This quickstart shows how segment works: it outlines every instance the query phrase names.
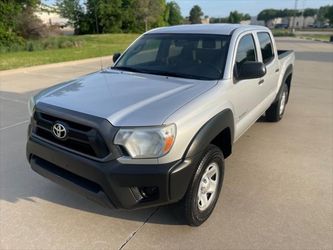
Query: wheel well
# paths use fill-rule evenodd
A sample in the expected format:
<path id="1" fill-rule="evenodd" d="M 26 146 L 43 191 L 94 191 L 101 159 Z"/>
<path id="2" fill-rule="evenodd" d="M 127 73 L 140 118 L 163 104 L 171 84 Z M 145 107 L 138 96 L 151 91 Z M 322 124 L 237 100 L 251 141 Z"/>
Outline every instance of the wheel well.
<path id="1" fill-rule="evenodd" d="M 292 74 L 289 74 L 287 78 L 286 79 L 285 83 L 287 84 L 288 88 L 289 91 L 290 89 L 290 87 L 292 78 Z"/>
<path id="2" fill-rule="evenodd" d="M 292 78 L 292 74 L 289 74 L 285 81 L 286 85 L 287 83 L 288 89 L 288 93 L 290 93 L 291 84 Z M 288 94 L 288 98 L 289 100 L 289 96 Z"/>
<path id="3" fill-rule="evenodd" d="M 211 144 L 213 144 L 221 149 L 225 158 L 226 158 L 231 155 L 232 151 L 232 145 L 230 128 L 226 128 L 216 136 L 211 142 Z"/>

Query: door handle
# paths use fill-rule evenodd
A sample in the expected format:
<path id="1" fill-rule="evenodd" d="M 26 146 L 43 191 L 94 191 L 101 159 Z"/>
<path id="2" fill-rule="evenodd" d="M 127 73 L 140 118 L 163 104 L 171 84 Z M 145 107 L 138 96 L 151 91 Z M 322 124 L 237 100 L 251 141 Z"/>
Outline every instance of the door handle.
<path id="1" fill-rule="evenodd" d="M 258 82 L 258 86 L 259 85 L 263 84 L 265 80 L 263 79 L 262 79 Z"/>

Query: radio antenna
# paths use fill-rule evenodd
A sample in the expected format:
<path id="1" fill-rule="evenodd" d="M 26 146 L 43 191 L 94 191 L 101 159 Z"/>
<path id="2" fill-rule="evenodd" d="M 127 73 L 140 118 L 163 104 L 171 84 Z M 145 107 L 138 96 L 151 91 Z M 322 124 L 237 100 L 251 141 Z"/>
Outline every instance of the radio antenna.
<path id="1" fill-rule="evenodd" d="M 95 1 L 94 11 L 95 19 L 95 24 L 96 34 L 99 35 L 99 27 L 98 23 L 97 10 L 97 1 Z M 100 70 L 102 71 L 104 67 L 103 66 L 103 60 L 101 47 L 99 43 L 98 44 L 98 49 L 100 56 Z"/>

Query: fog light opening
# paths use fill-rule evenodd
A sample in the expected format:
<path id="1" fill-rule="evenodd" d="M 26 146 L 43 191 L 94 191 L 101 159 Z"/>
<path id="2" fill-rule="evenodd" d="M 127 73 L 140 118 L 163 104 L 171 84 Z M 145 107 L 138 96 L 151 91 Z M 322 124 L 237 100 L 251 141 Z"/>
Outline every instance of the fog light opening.
<path id="1" fill-rule="evenodd" d="M 157 199 L 159 195 L 159 191 L 158 187 L 154 186 L 151 186 L 147 187 L 140 187 L 139 189 L 140 193 L 144 199 L 145 200 L 152 200 Z"/>

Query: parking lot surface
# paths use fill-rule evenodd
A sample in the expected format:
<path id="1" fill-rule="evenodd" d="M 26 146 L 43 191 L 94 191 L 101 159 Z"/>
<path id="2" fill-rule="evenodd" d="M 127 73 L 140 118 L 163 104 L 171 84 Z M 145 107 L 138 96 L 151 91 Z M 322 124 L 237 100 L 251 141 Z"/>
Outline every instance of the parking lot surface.
<path id="1" fill-rule="evenodd" d="M 100 65 L 99 60 L 91 60 L 0 72 L 0 249 L 199 249 L 333 249 L 333 72 L 333 44 L 286 38 L 277 39 L 279 49 L 294 49 L 296 53 L 296 64 L 290 99 L 284 119 L 278 123 L 269 123 L 259 121 L 244 135 L 235 144 L 232 156 L 226 160 L 226 166 L 224 184 L 218 203 L 210 219 L 199 228 L 192 228 L 184 225 L 182 219 L 174 215 L 175 206 L 170 206 L 134 211 L 112 211 L 102 207 L 39 176 L 30 169 L 25 157 L 26 132 L 29 118 L 27 107 L 27 99 L 39 90 L 52 85 L 99 69 Z M 104 58 L 104 65 L 110 64 L 110 58 Z"/>

